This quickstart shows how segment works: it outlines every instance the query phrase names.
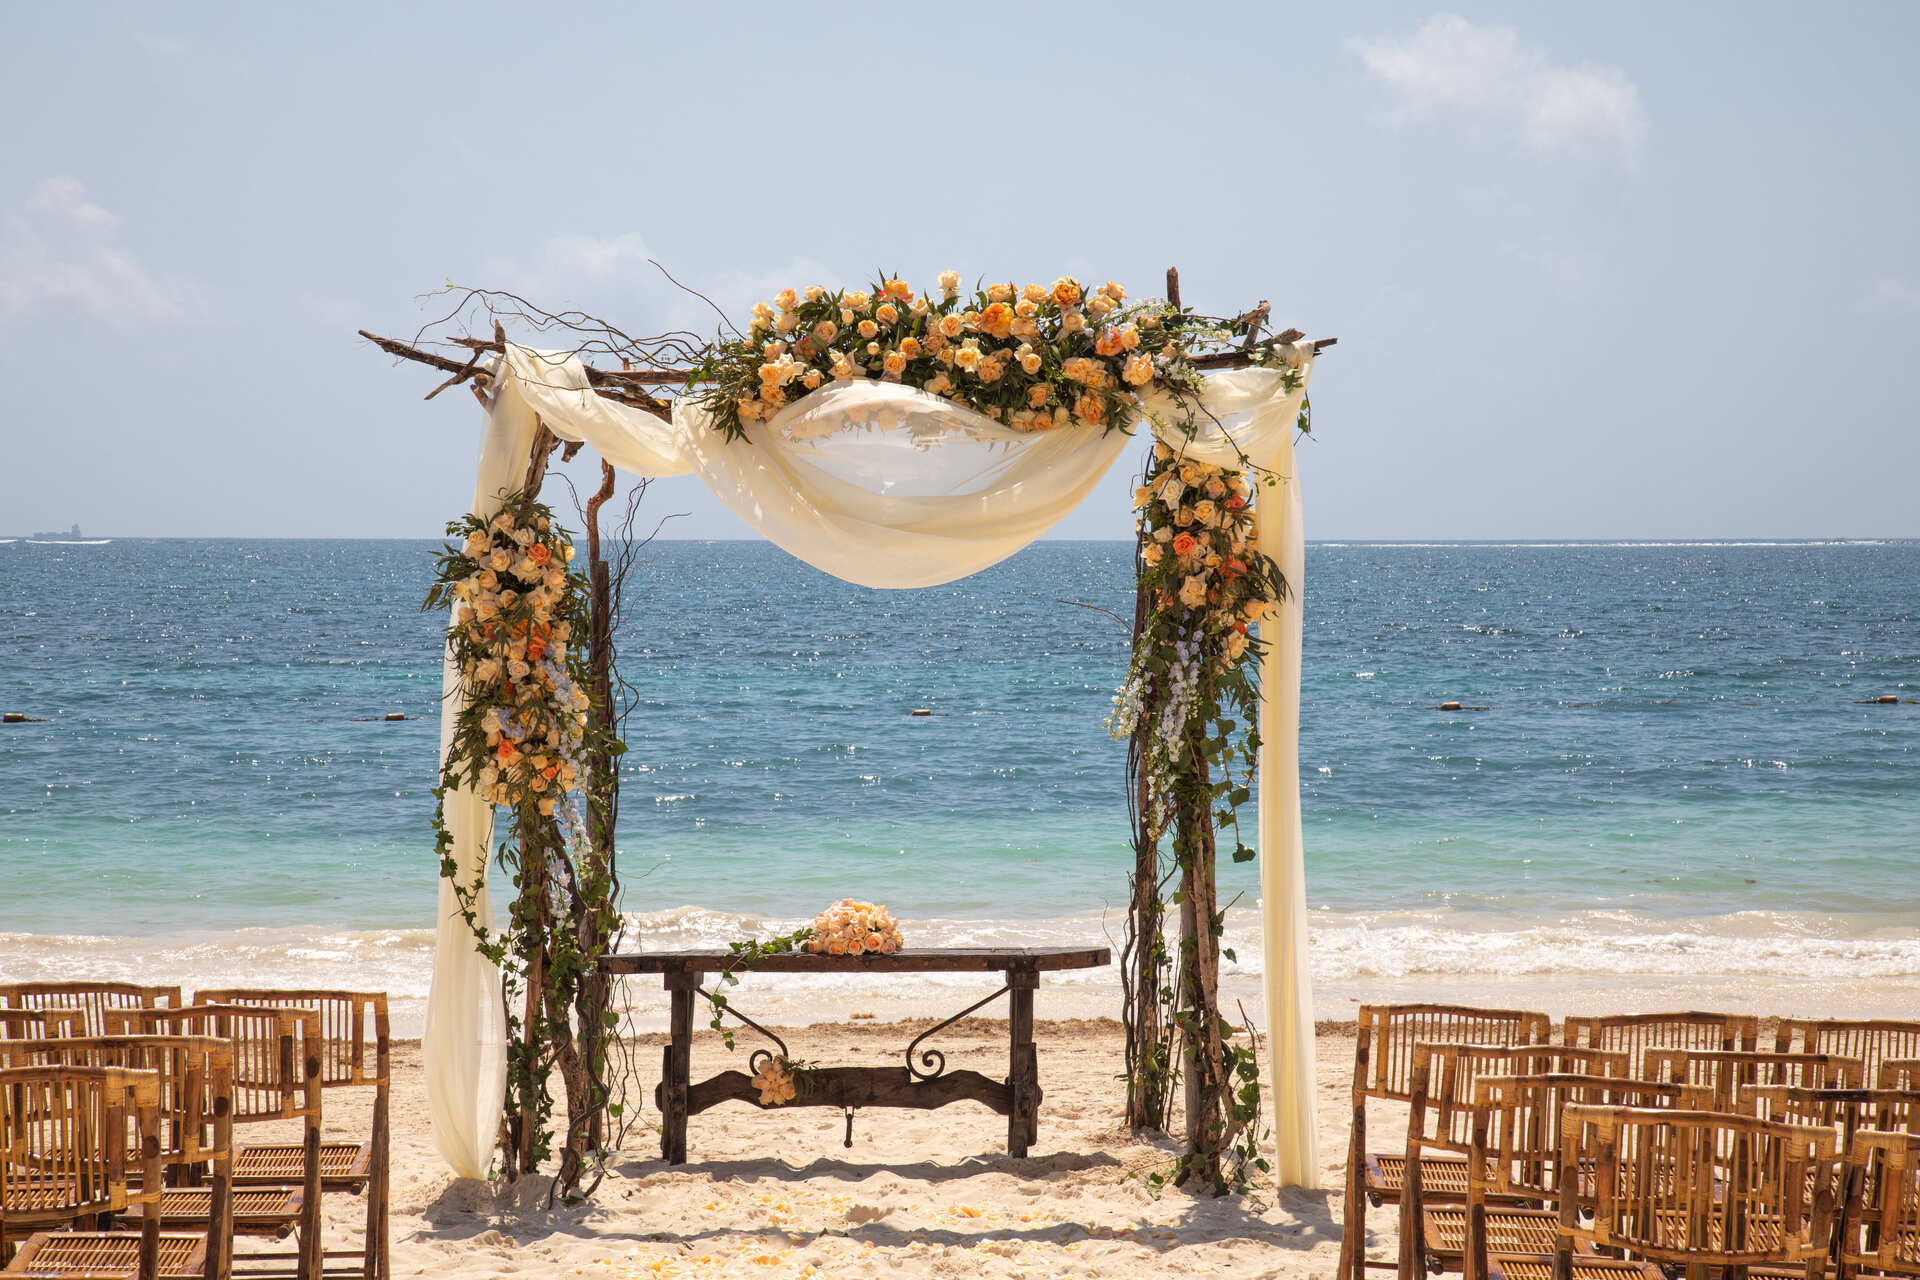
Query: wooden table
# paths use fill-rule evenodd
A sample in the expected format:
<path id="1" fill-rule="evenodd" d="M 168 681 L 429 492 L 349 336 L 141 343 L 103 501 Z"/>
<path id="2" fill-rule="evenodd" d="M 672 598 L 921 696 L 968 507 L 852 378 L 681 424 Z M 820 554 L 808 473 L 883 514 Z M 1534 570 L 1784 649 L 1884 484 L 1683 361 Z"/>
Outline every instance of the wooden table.
<path id="1" fill-rule="evenodd" d="M 898 974 L 940 972 L 974 972 L 1004 974 L 1002 988 L 917 1036 L 907 1047 L 903 1066 L 818 1067 L 808 1071 L 806 1096 L 781 1105 L 838 1107 L 847 1110 L 850 1146 L 852 1113 L 857 1107 L 878 1106 L 929 1109 L 970 1099 L 1008 1117 L 1007 1152 L 1021 1158 L 1037 1137 L 1037 1114 L 1041 1097 L 1033 1032 L 1033 1001 L 1040 972 L 1105 966 L 1112 962 L 1108 948 L 908 948 L 892 955 L 840 957 L 802 952 L 773 955 L 740 967 L 740 973 Z M 761 1106 L 750 1074 L 730 1070 L 693 1084 L 689 1077 L 695 994 L 715 1000 L 700 984 L 706 974 L 723 974 L 741 961 L 729 950 L 687 950 L 615 954 L 604 960 L 606 970 L 616 975 L 661 974 L 671 1004 L 670 1029 L 656 1101 L 663 1115 L 662 1156 L 670 1164 L 685 1163 L 688 1118 L 732 1099 Z M 936 1033 L 973 1014 L 1004 994 L 1009 1000 L 1009 1076 L 1001 1082 L 969 1069 L 946 1070 L 944 1053 L 920 1046 Z M 778 1046 L 780 1056 L 789 1056 L 782 1039 L 739 1011 L 728 1000 L 723 1011 Z M 755 1073 L 774 1053 L 762 1047 L 749 1056 L 748 1065 Z"/>

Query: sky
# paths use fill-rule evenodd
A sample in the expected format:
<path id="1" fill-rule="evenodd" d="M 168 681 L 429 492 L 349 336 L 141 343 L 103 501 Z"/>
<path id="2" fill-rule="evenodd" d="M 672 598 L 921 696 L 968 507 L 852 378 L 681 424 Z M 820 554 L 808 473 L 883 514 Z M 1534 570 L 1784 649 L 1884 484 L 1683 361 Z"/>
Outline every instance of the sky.
<path id="1" fill-rule="evenodd" d="M 1309 536 L 1324 539 L 1875 537 L 1920 536 L 1920 252 L 1912 230 L 1920 192 L 1920 7 L 1908 4 L 1314 5 L 730 6 L 36 5 L 0 0 L 0 368 L 11 402 L 0 428 L 0 534 L 68 525 L 116 536 L 431 536 L 470 499 L 480 409 L 458 392 L 422 403 L 436 375 L 391 361 L 354 332 L 413 333 L 448 282 L 513 289 L 554 310 L 579 305 L 639 334 L 712 319 L 646 261 L 653 257 L 736 315 L 786 285 L 856 286 L 884 268 L 924 286 L 948 266 L 974 278 L 1115 280 L 1150 296 L 1176 264 L 1188 305 L 1226 315 L 1270 299 L 1276 323 L 1340 339 L 1313 373 L 1314 438 L 1300 449 Z M 693 479 L 655 483 L 644 506 L 678 538 L 750 536 Z M 1120 465 L 1054 536 L 1128 537 L 1129 467 Z"/>

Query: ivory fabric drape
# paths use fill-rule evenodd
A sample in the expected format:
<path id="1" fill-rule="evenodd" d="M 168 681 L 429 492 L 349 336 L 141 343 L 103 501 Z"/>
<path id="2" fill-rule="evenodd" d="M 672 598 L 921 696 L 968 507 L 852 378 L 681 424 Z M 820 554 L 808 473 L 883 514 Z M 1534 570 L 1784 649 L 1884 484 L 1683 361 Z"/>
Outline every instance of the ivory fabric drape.
<path id="1" fill-rule="evenodd" d="M 868 588 L 911 588 L 948 583 L 999 562 L 1038 538 L 1079 504 L 1127 447 L 1127 434 L 1078 424 L 1029 435 L 910 387 L 864 380 L 830 383 L 747 428 L 747 440 L 728 443 L 697 404 L 677 400 L 670 423 L 594 394 L 577 357 L 509 345 L 493 370 L 495 386 L 474 509 L 491 511 L 514 484 L 541 422 L 560 439 L 586 442 L 615 467 L 651 477 L 696 473 L 732 512 L 776 545 L 821 570 Z M 1266 969 L 1264 981 L 1278 1141 L 1276 1171 L 1281 1186 L 1320 1186 L 1313 1112 L 1312 1000 L 1308 973 L 1297 750 L 1304 534 L 1291 440 L 1312 358 L 1311 345 L 1301 342 L 1284 352 L 1303 374 L 1291 393 L 1278 369 L 1244 369 L 1207 377 L 1203 406 L 1212 420 L 1193 435 L 1155 420 L 1161 438 L 1199 460 L 1233 468 L 1251 462 L 1260 518 L 1259 547 L 1280 565 L 1292 589 L 1288 599 L 1264 622 L 1258 827 Z M 504 1031 L 496 972 L 478 955 L 444 884 L 427 1034 L 428 1083 L 437 1147 L 458 1174 L 481 1176 L 501 1113 Z M 485 876 L 491 818 L 476 796 L 448 796 L 459 865 Z M 443 705 L 443 752 L 459 705 L 451 695 Z M 1168 403 L 1148 404 L 1149 417 L 1172 421 Z"/>
<path id="2" fill-rule="evenodd" d="M 506 1035 L 500 976 L 495 966 L 478 952 L 451 880 L 441 878 L 438 891 L 435 962 L 429 994 L 422 1046 L 432 1133 L 438 1152 L 459 1177 L 483 1177 L 487 1171 L 503 1105 L 506 1070 Z M 490 413 L 478 465 L 472 514 L 490 517 L 499 510 L 501 498 L 521 483 L 536 427 L 531 414 Z M 474 888 L 476 919 L 493 924 L 487 875 L 492 840 L 493 808 L 477 791 L 462 789 L 444 796 L 444 819 L 450 832 L 461 885 Z M 455 721 L 466 700 L 450 643 L 444 656 L 440 759 L 443 766 L 452 744 Z"/>

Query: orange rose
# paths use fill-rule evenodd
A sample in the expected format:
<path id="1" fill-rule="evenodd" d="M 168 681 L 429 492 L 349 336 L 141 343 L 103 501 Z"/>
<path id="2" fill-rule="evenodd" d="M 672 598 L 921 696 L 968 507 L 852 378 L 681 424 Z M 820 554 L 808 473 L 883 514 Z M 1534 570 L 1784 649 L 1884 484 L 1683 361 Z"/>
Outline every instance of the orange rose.
<path id="1" fill-rule="evenodd" d="M 1104 400 L 1096 394 L 1088 392 L 1079 396 L 1074 406 L 1074 412 L 1077 417 L 1091 425 L 1103 425 L 1107 419 L 1107 410 Z"/>
<path id="2" fill-rule="evenodd" d="M 1012 307 L 1002 301 L 991 304 L 980 313 L 977 328 L 995 338 L 1006 338 L 1011 332 L 1014 315 Z"/>
<path id="3" fill-rule="evenodd" d="M 1192 534 L 1183 532 L 1173 539 L 1172 546 L 1176 555 L 1185 557 L 1193 554 L 1198 546 L 1198 541 Z"/>
<path id="4" fill-rule="evenodd" d="M 1239 495 L 1235 495 L 1228 498 L 1224 504 L 1228 510 L 1240 510 L 1246 506 L 1245 499 Z"/>
<path id="5" fill-rule="evenodd" d="M 504 738 L 499 741 L 496 751 L 498 759 L 503 762 L 511 761 L 516 754 L 516 750 L 510 741 Z"/>
<path id="6" fill-rule="evenodd" d="M 528 551 L 529 558 L 533 560 L 536 564 L 544 567 L 550 562 L 551 553 L 548 547 L 542 543 L 536 543 Z"/>
<path id="7" fill-rule="evenodd" d="M 1062 277 L 1054 282 L 1051 291 L 1052 298 L 1060 306 L 1069 306 L 1079 302 L 1082 296 L 1081 288 L 1072 278 Z"/>
<path id="8" fill-rule="evenodd" d="M 1101 356 L 1108 357 L 1118 355 L 1123 347 L 1122 338 L 1114 331 L 1110 329 L 1103 331 L 1097 336 L 1095 346 L 1096 353 Z"/>
<path id="9" fill-rule="evenodd" d="M 887 295 L 906 301 L 910 301 L 914 295 L 910 286 L 904 280 L 896 278 L 886 281 L 883 290 Z"/>

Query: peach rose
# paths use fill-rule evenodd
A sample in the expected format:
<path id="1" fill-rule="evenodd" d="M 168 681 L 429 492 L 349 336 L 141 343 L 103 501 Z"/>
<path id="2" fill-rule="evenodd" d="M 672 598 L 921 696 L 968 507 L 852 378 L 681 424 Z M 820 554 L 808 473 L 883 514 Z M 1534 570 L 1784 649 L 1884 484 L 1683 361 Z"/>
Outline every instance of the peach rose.
<path id="1" fill-rule="evenodd" d="M 996 338 L 1005 338 L 1010 334 L 1014 315 L 1012 308 L 1005 301 L 995 301 L 979 315 L 978 325 L 981 330 Z"/>
<path id="2" fill-rule="evenodd" d="M 1062 307 L 1070 306 L 1080 301 L 1083 292 L 1077 282 L 1068 277 L 1061 277 L 1053 283 L 1050 293 L 1054 301 Z"/>

